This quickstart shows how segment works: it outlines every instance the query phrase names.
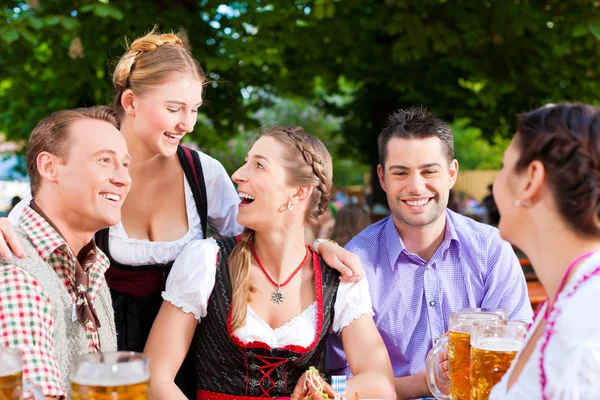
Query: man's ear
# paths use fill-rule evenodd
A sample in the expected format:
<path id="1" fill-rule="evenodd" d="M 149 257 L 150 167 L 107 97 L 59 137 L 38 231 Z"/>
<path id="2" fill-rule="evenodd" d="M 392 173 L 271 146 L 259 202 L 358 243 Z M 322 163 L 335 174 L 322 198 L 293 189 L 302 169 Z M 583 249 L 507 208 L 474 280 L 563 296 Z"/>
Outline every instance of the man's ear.
<path id="1" fill-rule="evenodd" d="M 378 164 L 377 168 L 377 172 L 379 180 L 379 182 L 383 190 L 387 193 L 386 188 L 384 177 L 384 172 L 383 168 L 381 164 Z"/>
<path id="2" fill-rule="evenodd" d="M 38 172 L 42 178 L 51 182 L 57 182 L 58 178 L 58 172 L 57 170 L 60 164 L 60 158 L 48 152 L 42 152 L 37 156 L 36 163 Z"/>
<path id="3" fill-rule="evenodd" d="M 459 168 L 459 164 L 457 160 L 455 158 L 449 165 L 450 189 L 451 188 L 455 185 L 458 173 Z"/>

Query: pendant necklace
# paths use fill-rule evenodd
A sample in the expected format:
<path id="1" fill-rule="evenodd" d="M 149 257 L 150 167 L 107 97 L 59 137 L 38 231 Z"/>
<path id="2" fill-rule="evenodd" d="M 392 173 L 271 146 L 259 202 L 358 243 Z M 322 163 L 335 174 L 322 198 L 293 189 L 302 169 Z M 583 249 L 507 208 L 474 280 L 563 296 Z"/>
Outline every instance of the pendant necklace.
<path id="1" fill-rule="evenodd" d="M 305 263 L 309 255 L 309 249 L 306 245 L 306 252 L 304 258 L 298 266 L 284 282 L 280 283 L 276 282 L 262 264 L 257 255 L 254 248 L 253 243 L 250 243 L 250 248 L 253 256 L 257 263 L 259 267 L 265 275 L 271 284 L 277 287 L 276 288 L 271 295 L 271 301 L 279 305 L 279 304 L 283 303 L 285 298 L 284 293 L 281 288 L 288 284 L 295 275 L 301 270 Z"/>

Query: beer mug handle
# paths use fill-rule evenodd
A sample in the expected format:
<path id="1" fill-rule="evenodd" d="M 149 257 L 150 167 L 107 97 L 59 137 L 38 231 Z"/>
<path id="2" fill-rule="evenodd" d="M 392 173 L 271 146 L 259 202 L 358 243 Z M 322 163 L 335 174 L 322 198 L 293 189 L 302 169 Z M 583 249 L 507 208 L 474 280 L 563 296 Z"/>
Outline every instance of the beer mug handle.
<path id="1" fill-rule="evenodd" d="M 24 381 L 23 384 L 23 393 L 29 392 L 32 396 L 28 397 L 24 397 L 24 399 L 42 400 L 46 399 L 42 391 L 40 386 L 34 384 L 28 381 Z"/>
<path id="2" fill-rule="evenodd" d="M 448 337 L 442 337 L 431 350 L 428 355 L 426 361 L 426 376 L 428 387 L 432 394 L 437 399 L 451 399 L 447 395 L 442 392 L 436 382 L 447 382 L 446 378 L 442 375 L 440 367 L 440 352 L 448 350 Z"/>

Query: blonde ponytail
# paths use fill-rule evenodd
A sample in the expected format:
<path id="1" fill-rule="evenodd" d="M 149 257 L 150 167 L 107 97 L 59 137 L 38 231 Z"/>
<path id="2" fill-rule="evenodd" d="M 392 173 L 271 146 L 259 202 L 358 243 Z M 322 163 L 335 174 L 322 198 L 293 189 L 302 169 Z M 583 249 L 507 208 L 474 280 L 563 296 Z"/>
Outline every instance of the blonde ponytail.
<path id="1" fill-rule="evenodd" d="M 240 242 L 234 248 L 229 257 L 229 270 L 232 287 L 232 315 L 231 322 L 233 331 L 245 326 L 247 315 L 247 306 L 250 300 L 250 295 L 254 292 L 254 288 L 250 285 L 250 268 L 252 261 L 252 254 L 250 248 L 250 244 L 254 239 L 255 231 L 245 228 L 242 234 Z"/>

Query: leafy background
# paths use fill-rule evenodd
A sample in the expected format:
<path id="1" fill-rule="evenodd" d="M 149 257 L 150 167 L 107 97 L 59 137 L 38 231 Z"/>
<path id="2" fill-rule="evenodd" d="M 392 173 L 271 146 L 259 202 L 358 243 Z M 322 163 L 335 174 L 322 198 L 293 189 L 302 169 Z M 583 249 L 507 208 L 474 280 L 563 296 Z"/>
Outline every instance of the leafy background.
<path id="1" fill-rule="evenodd" d="M 58 109 L 112 102 L 111 70 L 125 49 L 125 38 L 133 39 L 155 26 L 164 31 L 174 31 L 183 36 L 211 78 L 200 120 L 189 139 L 223 162 L 230 171 L 239 164 L 247 143 L 263 126 L 277 124 L 299 124 L 321 137 L 334 155 L 337 185 L 361 184 L 364 173 L 377 162 L 376 137 L 390 112 L 402 107 L 424 105 L 453 125 L 461 168 L 498 168 L 503 150 L 514 129 L 515 115 L 548 102 L 577 100 L 597 104 L 599 86 L 597 62 L 600 48 L 600 1 L 524 0 L 257 0 L 239 1 L 187 0 L 101 0 L 4 0 L 0 13 L 0 131 L 10 140 L 23 140 L 40 119 Z"/>

